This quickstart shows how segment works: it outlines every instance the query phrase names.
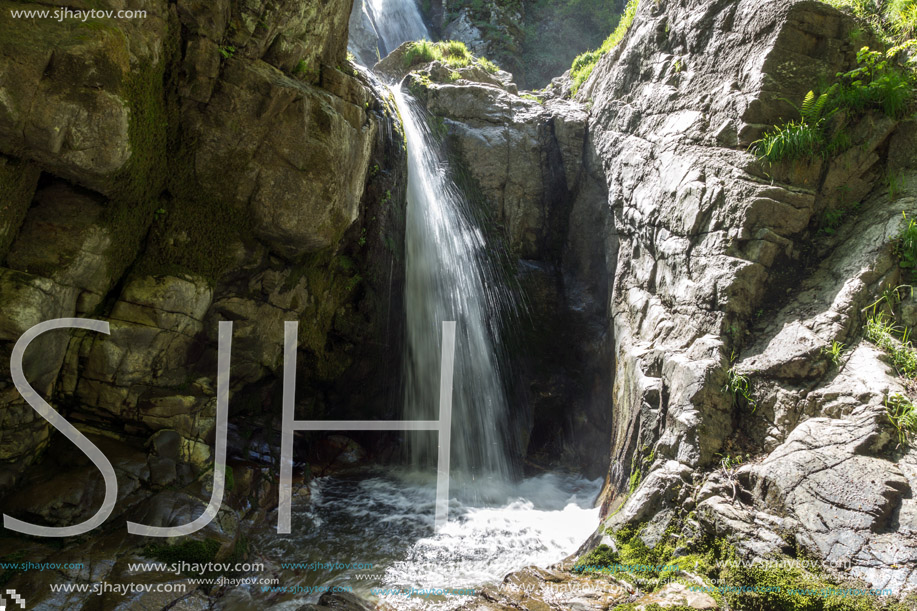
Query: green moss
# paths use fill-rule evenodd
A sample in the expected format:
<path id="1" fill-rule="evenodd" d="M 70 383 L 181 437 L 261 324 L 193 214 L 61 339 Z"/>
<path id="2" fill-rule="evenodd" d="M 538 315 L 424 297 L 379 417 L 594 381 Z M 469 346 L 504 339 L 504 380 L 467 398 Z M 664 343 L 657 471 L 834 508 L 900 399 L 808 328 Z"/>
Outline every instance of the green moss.
<path id="1" fill-rule="evenodd" d="M 571 67 L 571 76 L 573 83 L 571 90 L 574 96 L 591 74 L 600 59 L 618 45 L 628 31 L 635 18 L 640 0 L 629 0 L 615 30 L 608 36 L 599 49 L 583 53 L 575 58 Z"/>
<path id="2" fill-rule="evenodd" d="M 329 381 L 338 378 L 350 365 L 349 346 L 336 340 L 334 332 L 342 314 L 346 312 L 362 279 L 358 263 L 351 256 L 335 255 L 331 248 L 316 253 L 308 254 L 295 264 L 284 285 L 285 290 L 291 290 L 304 278 L 310 298 L 300 318 L 299 333 L 299 346 L 305 353 L 305 360 L 316 381 Z"/>
<path id="3" fill-rule="evenodd" d="M 169 168 L 168 157 L 169 127 L 172 122 L 167 104 L 165 82 L 167 70 L 177 51 L 177 26 L 172 22 L 168 37 L 167 54 L 156 64 L 143 63 L 130 73 L 122 84 L 121 94 L 130 108 L 129 125 L 130 158 L 114 179 L 111 198 L 102 219 L 114 236 L 107 256 L 113 265 L 113 276 L 118 278 L 135 258 L 157 210 Z"/>
<path id="4" fill-rule="evenodd" d="M 722 608 L 727 603 L 731 608 L 746 611 L 869 611 L 897 609 L 894 604 L 885 602 L 874 596 L 812 594 L 816 591 L 823 592 L 827 589 L 863 588 L 861 584 L 841 584 L 826 574 L 806 570 L 809 564 L 784 557 L 774 558 L 772 563 L 744 567 L 739 561 L 734 548 L 726 539 L 708 536 L 687 537 L 681 525 L 691 518 L 689 514 L 665 530 L 654 548 L 647 547 L 640 536 L 644 526 L 626 527 L 614 532 L 617 550 L 603 544 L 578 559 L 572 569 L 576 572 L 593 573 L 597 576 L 613 573 L 616 578 L 637 584 L 645 591 L 653 591 L 667 581 L 680 582 L 690 586 L 698 584 L 680 570 L 698 576 L 712 589 L 707 592 Z M 760 591 L 729 591 L 729 588 L 753 588 Z M 614 609 L 631 609 L 626 604 Z"/>
<path id="5" fill-rule="evenodd" d="M 187 540 L 173 545 L 165 544 L 149 544 L 144 551 L 145 555 L 161 562 L 170 563 L 185 562 L 195 564 L 205 564 L 214 561 L 221 545 L 216 539 L 208 539 L 199 540 Z"/>
<path id="6" fill-rule="evenodd" d="M 244 562 L 248 556 L 249 552 L 249 541 L 245 535 L 239 534 L 234 545 L 232 554 L 225 561 L 231 564 Z"/>
<path id="7" fill-rule="evenodd" d="M 25 217 L 33 197 L 40 173 L 39 167 L 29 162 L 0 157 L 0 263 L 5 258 Z"/>
<path id="8" fill-rule="evenodd" d="M 762 565 L 754 566 L 742 566 L 735 564 L 725 568 L 719 576 L 731 587 L 753 587 L 756 591 L 726 592 L 726 600 L 734 608 L 750 611 L 867 611 L 881 608 L 881 603 L 872 596 L 850 596 L 809 594 L 809 592 L 822 591 L 826 588 L 843 589 L 827 580 L 823 577 L 800 567 L 784 566 L 777 568 Z"/>

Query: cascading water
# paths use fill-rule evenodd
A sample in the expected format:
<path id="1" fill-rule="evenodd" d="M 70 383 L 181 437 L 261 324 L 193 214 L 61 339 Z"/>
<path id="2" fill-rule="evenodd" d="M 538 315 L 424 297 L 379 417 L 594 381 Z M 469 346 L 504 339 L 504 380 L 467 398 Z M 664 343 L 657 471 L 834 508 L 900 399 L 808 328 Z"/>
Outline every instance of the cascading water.
<path id="1" fill-rule="evenodd" d="M 287 602 L 292 610 L 301 602 L 315 602 L 329 587 L 340 586 L 398 609 L 455 608 L 469 601 L 467 596 L 403 596 L 405 589 L 477 588 L 500 581 L 505 574 L 532 564 L 546 566 L 573 552 L 594 530 L 599 510 L 592 506 L 602 481 L 552 474 L 523 479 L 514 478 L 508 448 L 513 432 L 508 430 L 509 410 L 503 380 L 499 322 L 512 302 L 501 287 L 484 238 L 465 199 L 449 177 L 449 171 L 421 111 L 407 94 L 396 87 L 393 92 L 401 115 L 408 152 L 408 177 L 405 257 L 407 338 L 404 419 L 437 420 L 442 321 L 455 320 L 457 325 L 453 395 L 452 456 L 449 520 L 444 527 L 434 531 L 436 437 L 431 432 L 419 431 L 405 434 L 412 465 L 409 469 L 366 470 L 344 476 L 316 478 L 309 486 L 310 501 L 294 507 L 292 535 L 278 536 L 271 527 L 259 532 L 253 542 L 256 549 L 268 551 L 276 562 L 305 563 L 306 571 L 282 569 L 281 582 L 313 593 Z M 414 0 L 368 0 L 388 51 L 404 41 L 427 36 Z"/>
<path id="2" fill-rule="evenodd" d="M 457 320 L 455 379 L 453 388 L 452 463 L 456 478 L 490 479 L 492 484 L 508 481 L 514 470 L 507 454 L 508 410 L 496 347 L 499 343 L 500 308 L 508 301 L 501 290 L 481 231 L 474 226 L 468 204 L 451 179 L 421 112 L 399 87 L 394 92 L 403 122 L 408 151 L 407 219 L 406 234 L 406 290 L 407 344 L 405 420 L 437 419 L 439 393 L 441 330 L 442 321 Z M 416 432 L 407 439 L 414 467 L 428 467 L 436 463 L 436 436 Z"/>
<path id="3" fill-rule="evenodd" d="M 370 13 L 370 19 L 374 23 L 379 39 L 380 52 L 383 57 L 392 51 L 404 42 L 429 38 L 428 31 L 422 19 L 415 0 L 364 0 L 364 9 Z"/>

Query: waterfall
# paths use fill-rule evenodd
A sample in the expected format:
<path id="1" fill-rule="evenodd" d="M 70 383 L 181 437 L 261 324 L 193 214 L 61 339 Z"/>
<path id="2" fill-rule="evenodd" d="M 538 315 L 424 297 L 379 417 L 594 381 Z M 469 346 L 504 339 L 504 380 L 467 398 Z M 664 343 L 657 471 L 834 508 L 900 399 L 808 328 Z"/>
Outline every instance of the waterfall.
<path id="1" fill-rule="evenodd" d="M 382 58 L 404 42 L 423 39 L 429 39 L 429 34 L 421 16 L 415 0 L 363 0 L 363 10 L 367 13 L 370 20 L 375 26 L 379 41 L 379 47 Z"/>
<path id="2" fill-rule="evenodd" d="M 445 320 L 457 320 L 452 449 L 453 472 L 458 481 L 489 477 L 497 483 L 509 480 L 513 471 L 507 448 L 510 437 L 508 405 L 498 355 L 501 311 L 509 302 L 500 284 L 481 229 L 475 226 L 469 205 L 450 177 L 436 143 L 417 105 L 399 88 L 393 91 L 402 117 L 408 152 L 407 220 L 406 227 L 406 292 L 407 335 L 405 419 L 436 419 L 440 370 L 441 323 Z M 436 440 L 434 435 L 415 433 L 407 440 L 412 463 L 418 467 L 432 465 L 436 455 Z"/>

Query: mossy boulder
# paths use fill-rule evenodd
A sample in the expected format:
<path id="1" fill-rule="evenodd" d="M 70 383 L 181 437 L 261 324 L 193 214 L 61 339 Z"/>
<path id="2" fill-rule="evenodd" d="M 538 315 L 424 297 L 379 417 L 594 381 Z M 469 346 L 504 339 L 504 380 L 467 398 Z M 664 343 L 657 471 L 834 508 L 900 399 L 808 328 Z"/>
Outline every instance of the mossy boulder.
<path id="1" fill-rule="evenodd" d="M 66 19 L 14 18 L 11 10 L 48 10 L 47 4 L 29 4 L 4 0 L 0 5 L 0 152 L 30 158 L 57 175 L 104 193 L 112 193 L 117 186 L 115 178 L 135 153 L 130 131 L 133 109 L 128 88 L 131 75 L 140 66 L 161 63 L 165 55 L 167 3 L 161 0 L 147 0 L 136 8 L 148 11 L 145 19 Z"/>

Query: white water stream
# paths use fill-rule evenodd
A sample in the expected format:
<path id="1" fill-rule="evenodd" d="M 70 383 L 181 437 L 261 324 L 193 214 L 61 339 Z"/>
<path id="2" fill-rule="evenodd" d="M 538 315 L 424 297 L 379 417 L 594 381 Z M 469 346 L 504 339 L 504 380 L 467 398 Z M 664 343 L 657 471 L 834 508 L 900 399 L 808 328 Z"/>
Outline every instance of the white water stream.
<path id="1" fill-rule="evenodd" d="M 314 567 L 282 570 L 283 585 L 320 589 L 290 597 L 270 608 L 296 609 L 301 602 L 318 600 L 323 588 L 339 587 L 397 609 L 455 608 L 472 599 L 459 595 L 408 594 L 413 591 L 473 589 L 500 582 L 507 573 L 532 565 L 546 567 L 574 552 L 598 524 L 598 508 L 592 507 L 602 481 L 549 473 L 523 480 L 515 476 L 511 451 L 510 408 L 504 383 L 507 369 L 501 361 L 500 319 L 513 300 L 499 282 L 494 257 L 465 197 L 451 180 L 448 165 L 427 125 L 424 113 L 398 85 L 392 88 L 402 119 L 408 152 L 406 240 L 406 329 L 404 420 L 437 420 L 442 321 L 457 321 L 452 432 L 452 464 L 448 525 L 434 530 L 436 435 L 428 430 L 405 433 L 410 466 L 402 469 L 368 470 L 356 474 L 318 478 L 310 484 L 310 500 L 294 503 L 292 535 L 279 536 L 267 525 L 252 543 L 275 563 L 308 563 Z M 388 52 L 402 42 L 428 36 L 414 0 L 366 0 Z"/>

